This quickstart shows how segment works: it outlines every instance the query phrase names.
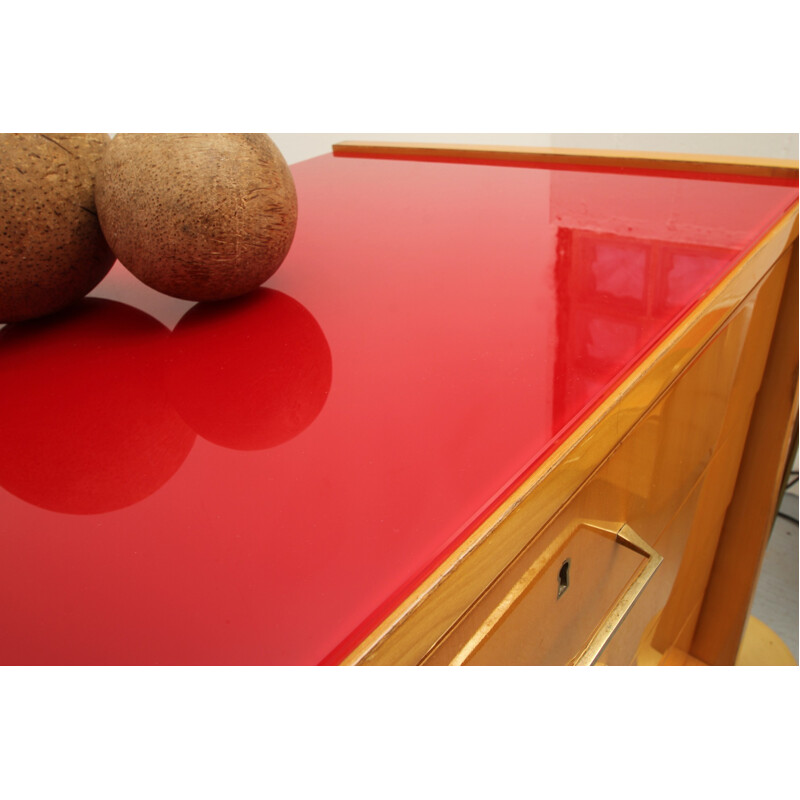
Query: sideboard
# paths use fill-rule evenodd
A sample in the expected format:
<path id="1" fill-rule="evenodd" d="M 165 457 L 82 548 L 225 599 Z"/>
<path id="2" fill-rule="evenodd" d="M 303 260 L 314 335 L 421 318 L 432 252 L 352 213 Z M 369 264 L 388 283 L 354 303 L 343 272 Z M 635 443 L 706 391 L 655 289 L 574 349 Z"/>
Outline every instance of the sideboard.
<path id="1" fill-rule="evenodd" d="M 0 662 L 7 664 L 286 664 L 403 665 L 732 664 L 736 657 L 760 565 L 797 437 L 798 190 L 796 162 L 661 154 L 348 142 L 292 168 L 300 202 L 297 234 L 287 260 L 264 288 L 235 302 L 195 305 L 156 294 L 117 264 L 92 295 L 68 313 L 0 329 L 0 587 Z"/>

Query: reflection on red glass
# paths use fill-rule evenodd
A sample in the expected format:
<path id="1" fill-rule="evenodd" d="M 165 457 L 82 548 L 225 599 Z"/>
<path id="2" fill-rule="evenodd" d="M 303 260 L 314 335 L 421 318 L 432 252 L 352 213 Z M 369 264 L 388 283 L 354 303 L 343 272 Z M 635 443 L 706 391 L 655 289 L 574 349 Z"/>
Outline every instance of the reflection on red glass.
<path id="1" fill-rule="evenodd" d="M 560 228 L 557 234 L 556 275 L 558 346 L 554 377 L 555 396 L 553 424 L 556 429 L 566 424 L 594 399 L 588 389 L 595 383 L 599 391 L 604 384 L 597 377 L 604 376 L 605 385 L 616 374 L 621 376 L 636 358 L 646 351 L 691 305 L 696 296 L 698 276 L 709 282 L 721 278 L 737 254 L 733 249 L 605 233 L 601 231 Z"/>
<path id="2" fill-rule="evenodd" d="M 127 507 L 151 495 L 176 472 L 192 448 L 195 436 L 172 408 L 164 391 L 161 362 L 169 330 L 144 312 L 110 300 L 86 299 L 64 314 L 44 320 L 8 326 L 0 331 L 0 425 L 0 485 L 21 499 L 45 509 L 72 514 L 97 514 Z"/>
<path id="3" fill-rule="evenodd" d="M 324 334 L 314 318 L 300 303 L 283 293 L 265 288 L 243 298 L 216 304 L 199 304 L 191 308 L 179 322 L 170 338 L 167 384 L 171 399 L 184 420 L 202 437 L 215 444 L 238 450 L 258 450 L 277 446 L 297 436 L 317 417 L 325 403 L 331 385 L 332 367 L 330 350 Z"/>

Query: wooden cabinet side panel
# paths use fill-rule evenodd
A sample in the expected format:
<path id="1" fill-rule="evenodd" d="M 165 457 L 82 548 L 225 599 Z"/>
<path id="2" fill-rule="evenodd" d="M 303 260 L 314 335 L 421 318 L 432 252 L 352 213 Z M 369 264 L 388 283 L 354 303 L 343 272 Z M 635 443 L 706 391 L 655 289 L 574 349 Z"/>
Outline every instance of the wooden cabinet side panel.
<path id="1" fill-rule="evenodd" d="M 664 654 L 672 645 L 688 651 L 696 620 L 695 614 L 702 599 L 712 564 L 725 510 L 732 494 L 749 418 L 749 411 L 747 416 L 723 443 L 709 466 L 705 475 L 680 566 L 672 590 L 659 618 L 652 640 L 652 647 Z"/>
<path id="2" fill-rule="evenodd" d="M 735 662 L 765 548 L 772 528 L 797 415 L 798 347 L 798 247 L 795 241 L 769 353 L 755 405 L 732 500 L 726 514 L 708 585 L 691 647 L 691 654 L 706 663 L 716 665 L 731 665 Z"/>
<path id="3" fill-rule="evenodd" d="M 653 646 L 663 652 L 673 645 L 689 652 L 696 627 L 694 616 L 699 619 L 698 608 L 703 600 L 710 577 L 715 570 L 714 561 L 728 507 L 733 497 L 755 402 L 755 396 L 763 376 L 781 299 L 789 258 L 788 251 L 778 261 L 755 295 L 752 317 L 747 342 L 742 354 L 723 426 L 723 442 L 706 475 L 683 561 L 671 595 L 663 611 L 653 638 Z"/>

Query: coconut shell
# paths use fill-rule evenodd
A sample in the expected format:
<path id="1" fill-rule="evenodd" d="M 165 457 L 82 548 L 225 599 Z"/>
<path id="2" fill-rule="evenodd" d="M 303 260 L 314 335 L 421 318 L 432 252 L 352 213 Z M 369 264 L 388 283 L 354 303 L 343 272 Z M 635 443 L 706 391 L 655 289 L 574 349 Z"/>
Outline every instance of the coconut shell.
<path id="1" fill-rule="evenodd" d="M 13 322 L 42 316 L 66 307 L 92 290 L 108 272 L 115 259 L 103 236 L 98 220 L 94 198 L 95 175 L 104 150 L 110 140 L 109 134 L 14 134 L 0 134 L 0 322 Z"/>
<path id="2" fill-rule="evenodd" d="M 297 223 L 297 199 L 292 175 L 280 151 L 266 134 L 122 134 L 113 137 L 98 171 L 96 198 L 99 218 L 107 240 L 121 263 L 144 283 L 165 294 L 187 300 L 220 300 L 243 295 L 258 287 L 276 271 L 289 251 Z"/>

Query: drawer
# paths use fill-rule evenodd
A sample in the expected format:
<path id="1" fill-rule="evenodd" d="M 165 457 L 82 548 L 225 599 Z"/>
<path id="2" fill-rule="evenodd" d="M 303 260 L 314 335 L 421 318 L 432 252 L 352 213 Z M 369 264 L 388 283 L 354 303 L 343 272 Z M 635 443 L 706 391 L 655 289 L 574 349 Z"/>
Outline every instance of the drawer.
<path id="1" fill-rule="evenodd" d="M 694 494 L 730 423 L 730 395 L 751 316 L 747 307 L 742 308 L 616 447 L 600 467 L 544 528 L 531 537 L 529 544 L 428 654 L 423 664 L 566 664 L 580 652 L 647 563 L 648 558 L 616 542 L 612 535 L 601 533 L 586 524 L 596 520 L 613 533 L 626 523 L 650 546 L 661 545 L 667 553 L 647 597 L 658 600 L 668 593 L 683 552 Z M 618 645 L 612 653 L 617 664 L 633 658 L 640 634 L 650 617 L 640 622 L 644 612 L 638 612 L 624 628 L 627 645 Z M 530 496 L 512 514 L 524 516 L 537 498 Z M 604 423 L 613 428 L 614 419 Z"/>
<path id="2" fill-rule="evenodd" d="M 469 665 L 563 665 L 575 658 L 589 642 L 598 625 L 619 607 L 623 592 L 637 569 L 645 566 L 645 557 L 621 545 L 611 536 L 581 524 L 575 530 L 557 537 L 514 587 L 497 609 L 452 661 Z"/>

